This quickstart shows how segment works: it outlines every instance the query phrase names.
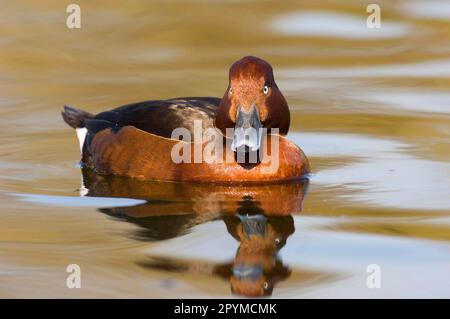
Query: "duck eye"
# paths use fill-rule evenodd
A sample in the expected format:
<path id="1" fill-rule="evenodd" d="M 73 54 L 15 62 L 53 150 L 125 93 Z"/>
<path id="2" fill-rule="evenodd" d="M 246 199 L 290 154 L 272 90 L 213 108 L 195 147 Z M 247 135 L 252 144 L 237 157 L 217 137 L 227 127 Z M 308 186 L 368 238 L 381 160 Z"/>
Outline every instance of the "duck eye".
<path id="1" fill-rule="evenodd" d="M 266 84 L 263 89 L 263 93 L 266 95 L 267 95 L 269 91 L 269 88 Z"/>
<path id="2" fill-rule="evenodd" d="M 233 90 L 231 86 L 229 89 L 229 94 L 231 95 L 233 92 Z"/>

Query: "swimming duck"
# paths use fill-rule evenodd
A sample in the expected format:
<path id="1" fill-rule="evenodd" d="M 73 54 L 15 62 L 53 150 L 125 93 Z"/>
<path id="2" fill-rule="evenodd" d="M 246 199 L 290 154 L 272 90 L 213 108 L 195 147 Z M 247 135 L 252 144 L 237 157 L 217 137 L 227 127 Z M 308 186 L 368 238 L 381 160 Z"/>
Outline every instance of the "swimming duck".
<path id="1" fill-rule="evenodd" d="M 252 183 L 280 182 L 299 179 L 309 172 L 309 163 L 303 151 L 285 137 L 289 130 L 290 116 L 288 105 L 275 82 L 271 65 L 258 57 L 248 56 L 233 63 L 229 71 L 229 84 L 222 98 L 206 97 L 193 97 L 146 101 L 126 105 L 94 115 L 86 111 L 65 105 L 62 115 L 65 122 L 77 131 L 82 155 L 81 164 L 101 174 L 125 176 L 145 180 L 233 183 L 245 184 Z"/>

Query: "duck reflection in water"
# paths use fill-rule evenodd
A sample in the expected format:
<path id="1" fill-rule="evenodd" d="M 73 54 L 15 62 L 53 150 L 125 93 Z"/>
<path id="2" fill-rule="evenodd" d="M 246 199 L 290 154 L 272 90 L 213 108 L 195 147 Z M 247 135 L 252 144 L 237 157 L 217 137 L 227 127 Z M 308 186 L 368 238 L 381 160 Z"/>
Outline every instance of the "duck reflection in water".
<path id="1" fill-rule="evenodd" d="M 277 282 L 283 280 L 289 276 L 291 272 L 289 268 L 283 264 L 278 255 L 278 251 L 285 245 L 287 239 L 294 231 L 294 226 L 293 217 L 289 215 L 285 216 L 275 216 L 265 215 L 261 213 L 250 215 L 245 211 L 255 209 L 253 201 L 245 204 L 242 210 L 235 216 L 224 216 L 223 220 L 225 221 L 228 231 L 240 244 L 234 259 L 231 263 L 217 267 L 216 273 L 225 278 L 229 279 L 232 292 L 236 294 L 248 296 L 256 296 L 271 295 L 273 288 Z"/>
<path id="2" fill-rule="evenodd" d="M 221 264 L 166 258 L 151 258 L 147 261 L 138 263 L 145 268 L 157 270 L 217 276 L 229 280 L 232 293 L 245 296 L 270 296 L 276 283 L 289 277 L 291 270 L 281 260 L 278 253 L 284 246 L 288 238 L 295 230 L 292 214 L 301 212 L 303 199 L 308 186 L 308 180 L 304 179 L 293 183 L 281 184 L 242 186 L 157 182 L 145 182 L 124 178 L 98 175 L 89 170 L 83 169 L 84 186 L 88 189 L 87 196 L 104 197 L 121 197 L 145 199 L 146 203 L 134 206 L 124 207 L 102 208 L 101 212 L 118 219 L 141 226 L 133 236 L 141 240 L 154 241 L 166 240 L 187 234 L 193 226 L 215 220 L 222 220 L 225 224 L 229 234 L 240 243 L 233 261 Z"/>

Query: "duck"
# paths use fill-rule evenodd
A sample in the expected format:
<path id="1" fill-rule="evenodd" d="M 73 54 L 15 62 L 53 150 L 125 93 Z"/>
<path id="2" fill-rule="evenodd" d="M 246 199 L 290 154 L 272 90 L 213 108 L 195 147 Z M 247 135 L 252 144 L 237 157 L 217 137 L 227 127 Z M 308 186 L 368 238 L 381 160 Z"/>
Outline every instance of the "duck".
<path id="1" fill-rule="evenodd" d="M 243 184 L 285 182 L 307 178 L 310 168 L 308 160 L 301 148 L 296 145 L 286 137 L 290 124 L 290 111 L 286 100 L 275 82 L 272 66 L 265 60 L 252 56 L 246 56 L 232 64 L 229 70 L 228 85 L 222 98 L 212 97 L 186 97 L 163 100 L 151 100 L 124 105 L 95 115 L 84 110 L 66 104 L 61 114 L 64 121 L 76 131 L 81 151 L 81 167 L 93 170 L 100 175 L 113 175 L 149 181 L 195 182 Z"/>

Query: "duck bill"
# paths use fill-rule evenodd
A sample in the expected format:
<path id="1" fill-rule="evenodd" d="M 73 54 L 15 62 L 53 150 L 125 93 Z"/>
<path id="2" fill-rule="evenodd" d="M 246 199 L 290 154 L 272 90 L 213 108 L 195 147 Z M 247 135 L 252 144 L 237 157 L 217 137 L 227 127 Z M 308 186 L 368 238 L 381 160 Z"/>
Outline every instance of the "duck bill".
<path id="1" fill-rule="evenodd" d="M 237 280 L 242 281 L 248 281 L 255 282 L 259 281 L 259 279 L 263 277 L 264 273 L 262 265 L 258 265 L 258 264 L 255 265 L 251 264 L 239 263 L 235 265 L 234 266 L 232 270 L 233 274 L 233 275 Z"/>
<path id="2" fill-rule="evenodd" d="M 261 138 L 263 125 L 261 123 L 258 111 L 254 104 L 249 111 L 244 110 L 244 108 L 240 106 L 238 109 L 236 119 L 236 124 L 234 130 L 233 141 L 231 147 L 234 152 L 245 153 L 258 151 L 261 146 Z"/>
<path id="3" fill-rule="evenodd" d="M 243 215 L 239 214 L 238 216 L 242 224 L 243 230 L 243 231 L 247 237 L 254 236 L 265 237 L 266 231 L 267 219 L 264 215 L 260 214 L 254 215 Z"/>

